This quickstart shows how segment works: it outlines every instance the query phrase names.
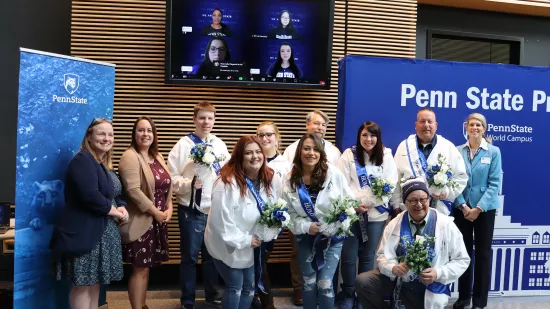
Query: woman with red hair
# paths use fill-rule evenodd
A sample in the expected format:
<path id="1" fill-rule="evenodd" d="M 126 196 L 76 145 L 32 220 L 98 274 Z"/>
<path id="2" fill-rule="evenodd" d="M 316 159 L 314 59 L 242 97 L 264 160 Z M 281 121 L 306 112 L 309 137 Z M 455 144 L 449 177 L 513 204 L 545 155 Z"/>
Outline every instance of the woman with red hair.
<path id="1" fill-rule="evenodd" d="M 249 309 L 254 294 L 254 248 L 258 248 L 261 244 L 259 238 L 252 233 L 255 224 L 259 219 L 265 203 L 270 201 L 276 202 L 280 196 L 282 189 L 282 180 L 267 164 L 266 159 L 258 139 L 253 136 L 242 136 L 235 146 L 231 157 L 221 170 L 218 178 L 213 185 L 211 210 L 205 233 L 205 245 L 213 258 L 215 266 L 225 282 L 226 286 L 222 302 L 222 309 Z"/>

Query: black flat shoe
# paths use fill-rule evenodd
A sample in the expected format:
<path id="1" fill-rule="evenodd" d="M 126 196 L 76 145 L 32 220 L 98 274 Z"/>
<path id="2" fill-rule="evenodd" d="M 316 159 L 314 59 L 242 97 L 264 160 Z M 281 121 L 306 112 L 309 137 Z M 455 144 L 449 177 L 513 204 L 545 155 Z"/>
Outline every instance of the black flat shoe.
<path id="1" fill-rule="evenodd" d="M 471 308 L 473 309 L 484 309 L 485 307 L 474 306 L 474 307 Z"/>
<path id="2" fill-rule="evenodd" d="M 469 300 L 462 300 L 458 299 L 453 305 L 453 309 L 463 309 L 468 306 L 470 306 L 471 301 Z"/>

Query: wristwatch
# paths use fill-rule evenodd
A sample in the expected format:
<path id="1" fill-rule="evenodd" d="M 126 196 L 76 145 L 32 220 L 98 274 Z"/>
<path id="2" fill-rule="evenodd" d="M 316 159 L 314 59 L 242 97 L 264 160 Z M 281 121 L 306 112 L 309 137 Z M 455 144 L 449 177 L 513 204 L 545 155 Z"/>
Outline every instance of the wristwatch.
<path id="1" fill-rule="evenodd" d="M 467 207 L 467 205 L 463 203 L 464 204 L 459 204 L 458 207 L 461 211 L 463 210 L 466 205 Z"/>

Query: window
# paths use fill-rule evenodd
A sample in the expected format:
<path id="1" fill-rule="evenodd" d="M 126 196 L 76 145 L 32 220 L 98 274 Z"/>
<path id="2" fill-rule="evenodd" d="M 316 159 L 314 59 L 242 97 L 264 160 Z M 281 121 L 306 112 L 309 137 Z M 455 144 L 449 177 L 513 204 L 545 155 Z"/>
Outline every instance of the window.
<path id="1" fill-rule="evenodd" d="M 541 274 L 544 273 L 544 265 L 538 265 L 537 269 L 537 273 Z"/>
<path id="2" fill-rule="evenodd" d="M 534 286 L 535 282 L 535 278 L 529 278 L 529 285 L 530 287 Z"/>
<path id="3" fill-rule="evenodd" d="M 433 59 L 449 61 L 492 63 L 515 64 L 520 65 L 520 59 L 522 38 L 490 35 L 455 32 L 449 31 L 429 30 L 428 33 L 427 59 Z"/>
<path id="4" fill-rule="evenodd" d="M 544 260 L 545 253 L 543 252 L 539 252 L 538 259 L 539 260 Z"/>
<path id="5" fill-rule="evenodd" d="M 533 233 L 532 239 L 532 243 L 535 244 L 539 244 L 540 240 L 540 234 L 536 233 L 534 235 Z"/>
<path id="6" fill-rule="evenodd" d="M 536 286 L 543 286 L 543 281 L 542 283 L 543 278 L 537 278 L 536 281 Z"/>
<path id="7" fill-rule="evenodd" d="M 531 252 L 531 256 L 530 259 L 532 260 L 536 260 L 537 258 L 537 253 L 535 252 Z"/>
<path id="8" fill-rule="evenodd" d="M 536 265 L 530 265 L 530 269 L 529 273 L 535 273 L 536 271 Z"/>
<path id="9" fill-rule="evenodd" d="M 550 278 L 545 278 L 544 281 L 544 286 L 546 287 L 550 286 Z"/>
<path id="10" fill-rule="evenodd" d="M 547 231 L 543 236 L 543 238 L 542 243 L 545 244 L 549 244 L 550 242 L 550 235 Z"/>
<path id="11" fill-rule="evenodd" d="M 546 260 L 550 260 L 550 252 L 546 252 Z"/>

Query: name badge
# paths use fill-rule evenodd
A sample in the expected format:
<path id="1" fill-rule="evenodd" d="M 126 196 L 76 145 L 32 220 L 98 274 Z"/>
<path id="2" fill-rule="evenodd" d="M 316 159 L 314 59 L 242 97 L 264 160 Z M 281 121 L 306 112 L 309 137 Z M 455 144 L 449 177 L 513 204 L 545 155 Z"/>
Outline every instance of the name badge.
<path id="1" fill-rule="evenodd" d="M 491 158 L 489 157 L 482 157 L 481 160 L 481 164 L 490 164 L 491 162 Z"/>

